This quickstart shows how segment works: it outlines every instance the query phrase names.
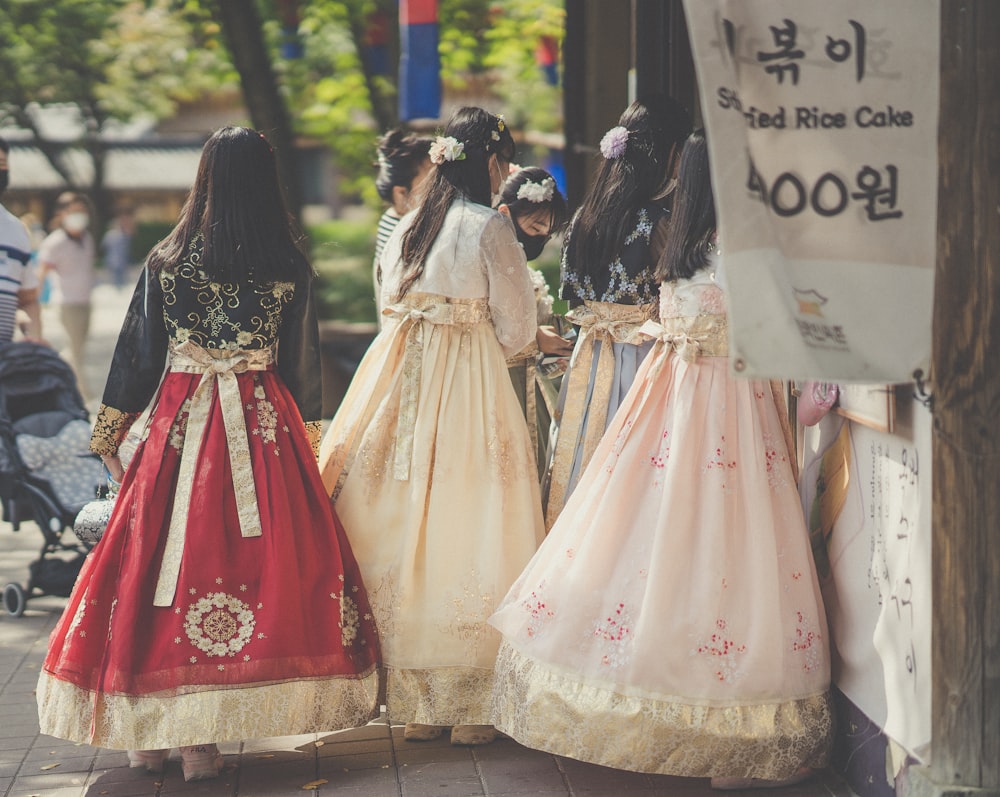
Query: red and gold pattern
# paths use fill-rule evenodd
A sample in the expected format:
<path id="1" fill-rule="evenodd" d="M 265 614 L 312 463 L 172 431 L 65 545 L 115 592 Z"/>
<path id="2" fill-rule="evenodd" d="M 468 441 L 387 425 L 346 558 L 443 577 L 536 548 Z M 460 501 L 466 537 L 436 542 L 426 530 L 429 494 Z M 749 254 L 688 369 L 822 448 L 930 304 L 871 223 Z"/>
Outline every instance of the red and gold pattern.
<path id="1" fill-rule="evenodd" d="M 230 374 L 244 423 L 248 462 L 234 463 L 217 385 L 200 374 L 172 371 L 166 375 L 147 433 L 131 461 L 105 535 L 84 566 L 64 614 L 52 636 L 37 692 L 42 732 L 102 747 L 144 749 L 331 730 L 363 724 L 377 714 L 378 646 L 373 616 L 354 556 L 322 486 L 311 442 L 288 391 L 271 368 Z M 191 443 L 192 399 L 201 383 L 205 391 L 200 450 L 187 485 L 183 546 L 177 551 L 176 588 L 167 605 L 154 605 L 154 591 L 167 551 L 167 533 L 180 489 L 183 449 Z M 244 536 L 233 482 L 248 475 L 253 482 L 260 522 L 260 536 Z"/>

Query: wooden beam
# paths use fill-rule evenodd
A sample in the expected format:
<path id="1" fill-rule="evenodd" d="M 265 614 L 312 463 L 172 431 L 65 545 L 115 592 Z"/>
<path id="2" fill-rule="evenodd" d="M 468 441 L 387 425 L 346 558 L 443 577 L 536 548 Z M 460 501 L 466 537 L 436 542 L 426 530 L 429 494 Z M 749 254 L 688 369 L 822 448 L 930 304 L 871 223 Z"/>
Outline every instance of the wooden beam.
<path id="1" fill-rule="evenodd" d="M 997 81 L 1000 70 L 1000 4 L 994 0 L 942 0 L 939 150 L 938 239 L 933 330 L 932 372 L 934 405 L 932 544 L 933 591 L 932 690 L 931 767 L 913 770 L 910 795 L 1000 795 L 1000 421 L 1000 98 Z"/>

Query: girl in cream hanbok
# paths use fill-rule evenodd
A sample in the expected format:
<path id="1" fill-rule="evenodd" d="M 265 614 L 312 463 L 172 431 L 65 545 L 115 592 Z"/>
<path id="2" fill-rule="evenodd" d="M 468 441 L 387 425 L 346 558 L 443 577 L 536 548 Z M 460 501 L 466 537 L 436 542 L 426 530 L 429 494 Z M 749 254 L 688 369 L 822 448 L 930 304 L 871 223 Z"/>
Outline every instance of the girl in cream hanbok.
<path id="1" fill-rule="evenodd" d="M 827 625 L 786 437 L 783 402 L 767 381 L 734 378 L 728 371 L 726 300 L 713 250 L 715 221 L 704 136 L 693 134 L 683 149 L 672 233 L 661 274 L 660 322 L 642 328 L 656 342 L 558 521 L 491 621 L 505 637 L 498 657 L 494 696 L 495 727 L 527 746 L 607 766 L 653 773 L 710 778 L 716 788 L 744 788 L 792 782 L 827 762 L 832 739 Z"/>
<path id="2" fill-rule="evenodd" d="M 528 430 L 505 365 L 505 357 L 521 350 L 536 334 L 535 298 L 525 259 L 510 220 L 489 207 L 514 155 L 514 142 L 502 118 L 476 108 L 461 108 L 429 150 L 434 163 L 420 208 L 404 217 L 386 244 L 381 260 L 384 327 L 363 359 L 321 446 L 321 470 L 353 547 L 372 600 L 386 671 L 386 704 L 390 719 L 406 722 L 405 737 L 411 740 L 434 738 L 450 725 L 454 744 L 479 744 L 495 738 L 489 723 L 489 702 L 499 635 L 486 621 L 534 552 L 543 535 L 539 489 Z"/>

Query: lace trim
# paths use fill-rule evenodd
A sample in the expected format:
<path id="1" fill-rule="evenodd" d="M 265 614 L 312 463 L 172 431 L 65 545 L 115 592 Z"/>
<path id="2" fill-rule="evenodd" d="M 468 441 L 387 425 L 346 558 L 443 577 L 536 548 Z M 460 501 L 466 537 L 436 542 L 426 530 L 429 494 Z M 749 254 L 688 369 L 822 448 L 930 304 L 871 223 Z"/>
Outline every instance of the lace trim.
<path id="1" fill-rule="evenodd" d="M 307 679 L 253 686 L 207 687 L 202 691 L 164 696 L 115 695 L 84 690 L 43 671 L 37 689 L 40 723 L 43 733 L 84 744 L 115 749 L 157 749 L 205 743 L 206 739 L 219 742 L 329 731 L 363 725 L 377 715 L 378 674 L 374 670 L 362 676 Z"/>
<path id="2" fill-rule="evenodd" d="M 320 447 L 322 436 L 322 420 L 315 420 L 304 422 L 307 437 L 315 457 L 319 458 Z"/>
<path id="3" fill-rule="evenodd" d="M 102 456 L 115 456 L 130 427 L 142 413 L 136 412 L 125 412 L 101 403 L 92 434 L 90 445 L 90 451 Z"/>
<path id="4" fill-rule="evenodd" d="M 828 763 L 832 746 L 832 702 L 829 691 L 805 697 L 748 705 L 710 705 L 675 697 L 626 694 L 586 683 L 568 673 L 556 671 L 503 643 L 498 654 L 491 715 L 497 728 L 528 747 L 605 766 L 642 772 L 690 777 L 726 776 L 785 779 L 804 766 L 820 768 Z"/>
<path id="5" fill-rule="evenodd" d="M 400 669 L 388 667 L 386 677 L 386 703 L 389 716 L 393 721 L 447 726 L 490 724 L 490 695 L 493 684 L 493 670 L 468 667 L 443 667 L 431 669 Z"/>

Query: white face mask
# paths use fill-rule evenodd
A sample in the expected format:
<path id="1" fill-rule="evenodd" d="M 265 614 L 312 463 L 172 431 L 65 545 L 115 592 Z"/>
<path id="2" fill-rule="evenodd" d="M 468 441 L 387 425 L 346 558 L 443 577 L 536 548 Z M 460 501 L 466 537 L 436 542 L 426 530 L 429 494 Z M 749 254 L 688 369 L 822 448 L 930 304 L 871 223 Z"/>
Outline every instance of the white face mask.
<path id="1" fill-rule="evenodd" d="M 79 233 L 87 229 L 89 222 L 89 214 L 82 212 L 75 212 L 67 214 L 64 218 L 62 225 L 64 229 L 71 233 Z"/>

